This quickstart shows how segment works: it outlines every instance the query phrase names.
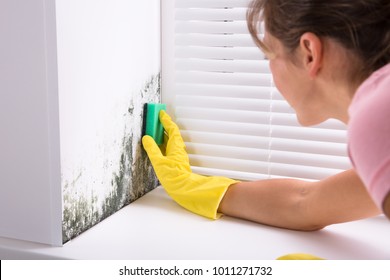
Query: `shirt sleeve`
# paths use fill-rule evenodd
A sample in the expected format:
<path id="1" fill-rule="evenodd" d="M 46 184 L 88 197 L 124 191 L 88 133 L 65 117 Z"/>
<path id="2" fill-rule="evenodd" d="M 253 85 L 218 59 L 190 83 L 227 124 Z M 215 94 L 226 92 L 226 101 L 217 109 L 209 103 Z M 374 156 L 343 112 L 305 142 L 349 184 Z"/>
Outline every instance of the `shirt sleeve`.
<path id="1" fill-rule="evenodd" d="M 351 160 L 357 172 L 364 183 L 373 199 L 379 208 L 382 209 L 383 203 L 390 190 L 390 71 L 388 71 L 387 75 L 383 75 L 364 85 L 358 92 L 360 96 L 357 101 L 353 103 L 350 109 L 350 119 L 348 133 L 348 147 Z M 390 70 L 390 66 L 386 68 Z"/>

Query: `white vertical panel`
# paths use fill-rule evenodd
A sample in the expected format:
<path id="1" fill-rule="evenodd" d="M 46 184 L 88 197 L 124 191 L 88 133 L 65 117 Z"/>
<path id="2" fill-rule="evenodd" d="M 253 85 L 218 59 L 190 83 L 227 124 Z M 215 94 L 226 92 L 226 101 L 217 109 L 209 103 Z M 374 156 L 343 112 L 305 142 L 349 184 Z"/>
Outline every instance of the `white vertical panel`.
<path id="1" fill-rule="evenodd" d="M 58 245 L 62 245 L 62 207 L 59 162 L 59 137 L 57 76 L 55 16 L 55 2 L 47 0 L 33 0 L 29 1 L 13 0 L 5 0 L 0 2 L 0 124 L 0 236 Z"/>

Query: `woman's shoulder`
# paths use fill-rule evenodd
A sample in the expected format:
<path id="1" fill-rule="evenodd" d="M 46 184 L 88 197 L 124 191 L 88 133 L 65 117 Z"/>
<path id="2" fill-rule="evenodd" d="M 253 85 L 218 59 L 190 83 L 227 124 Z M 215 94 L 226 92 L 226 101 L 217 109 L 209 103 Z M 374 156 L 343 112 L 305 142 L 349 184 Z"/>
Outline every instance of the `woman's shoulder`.
<path id="1" fill-rule="evenodd" d="M 360 110 L 366 109 L 372 106 L 375 107 L 379 105 L 384 102 L 389 105 L 390 99 L 390 63 L 389 63 L 371 74 L 360 86 L 356 92 L 351 103 L 349 110 L 350 117 L 354 117 L 354 115 L 359 113 Z"/>
<path id="2" fill-rule="evenodd" d="M 388 191 L 389 187 L 382 186 L 381 180 L 390 180 L 390 79 L 390 63 L 371 75 L 361 86 L 355 96 L 350 109 L 350 117 L 348 125 L 348 143 L 350 156 L 357 171 L 372 195 L 379 206 L 382 201 L 384 193 Z"/>

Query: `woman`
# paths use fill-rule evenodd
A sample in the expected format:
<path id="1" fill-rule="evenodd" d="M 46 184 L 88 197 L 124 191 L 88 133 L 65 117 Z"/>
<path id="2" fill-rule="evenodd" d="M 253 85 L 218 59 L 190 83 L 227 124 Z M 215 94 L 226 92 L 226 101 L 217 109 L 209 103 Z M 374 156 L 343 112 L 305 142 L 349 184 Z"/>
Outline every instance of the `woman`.
<path id="1" fill-rule="evenodd" d="M 200 176 L 192 173 L 179 130 L 166 113 L 161 111 L 160 118 L 167 132 L 166 148 L 163 155 L 152 138 L 144 136 L 143 143 L 162 185 L 176 202 L 191 211 L 210 218 L 217 218 L 220 213 L 278 227 L 300 230 L 318 230 L 328 225 L 360 219 L 384 213 L 390 218 L 390 17 L 390 2 L 386 0 L 348 0 L 328 1 L 306 0 L 254 0 L 250 5 L 247 16 L 249 30 L 256 43 L 268 56 L 276 87 L 295 110 L 299 121 L 303 125 L 314 125 L 331 118 L 339 119 L 348 125 L 348 147 L 353 169 L 317 182 L 309 182 L 292 179 L 274 179 L 251 182 L 238 182 L 228 178 Z M 263 41 L 257 37 L 257 30 L 261 20 L 265 23 L 265 35 Z"/>

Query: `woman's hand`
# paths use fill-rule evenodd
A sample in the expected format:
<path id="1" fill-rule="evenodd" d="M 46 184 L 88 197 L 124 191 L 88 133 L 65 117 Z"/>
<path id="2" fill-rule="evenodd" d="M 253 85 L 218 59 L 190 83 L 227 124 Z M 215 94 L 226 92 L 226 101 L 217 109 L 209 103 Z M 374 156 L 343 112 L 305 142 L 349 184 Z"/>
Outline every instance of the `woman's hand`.
<path id="1" fill-rule="evenodd" d="M 172 198 L 180 205 L 190 211 L 195 213 L 212 219 L 216 219 L 220 216 L 217 212 L 220 203 L 230 185 L 237 183 L 237 181 L 228 178 L 215 176 L 208 177 L 192 173 L 190 166 L 189 159 L 185 149 L 185 145 L 181 136 L 178 126 L 173 122 L 168 114 L 164 111 L 160 111 L 159 118 L 167 134 L 165 142 L 165 153 L 162 152 L 151 136 L 143 136 L 142 141 L 143 145 L 150 159 L 156 174 L 161 184 Z"/>

